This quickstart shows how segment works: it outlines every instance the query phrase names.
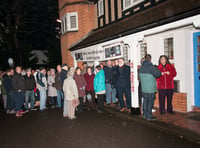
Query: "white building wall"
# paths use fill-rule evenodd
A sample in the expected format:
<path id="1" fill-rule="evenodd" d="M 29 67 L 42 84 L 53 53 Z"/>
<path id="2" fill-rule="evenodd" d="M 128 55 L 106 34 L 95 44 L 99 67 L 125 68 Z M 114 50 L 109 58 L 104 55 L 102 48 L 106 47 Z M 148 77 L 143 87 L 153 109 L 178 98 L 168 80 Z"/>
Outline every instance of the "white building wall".
<path id="1" fill-rule="evenodd" d="M 82 50 L 87 50 L 87 48 L 95 49 L 102 48 L 102 46 L 113 43 L 123 41 L 130 46 L 130 53 L 129 57 L 136 65 L 135 66 L 140 65 L 140 61 L 142 57 L 140 55 L 140 49 L 139 42 L 142 40 L 147 43 L 147 52 L 152 55 L 152 63 L 158 65 L 159 56 L 164 54 L 164 39 L 169 37 L 173 37 L 174 41 L 174 60 L 170 62 L 175 63 L 175 67 L 177 71 L 177 75 L 174 80 L 180 80 L 180 92 L 187 93 L 187 111 L 191 111 L 194 104 L 194 80 L 193 57 L 193 33 L 195 30 L 192 25 L 195 20 L 200 20 L 200 15 L 192 17 L 175 22 L 164 25 L 130 35 L 113 40 L 102 43 L 96 45 L 81 49 Z M 134 86 L 138 85 L 138 81 L 134 81 Z M 132 99 L 132 101 L 137 97 L 137 92 Z M 132 102 L 132 106 L 135 106 L 137 104 L 137 100 L 135 103 Z M 182 27 L 186 25 L 188 27 Z M 136 72 L 134 76 L 137 76 Z"/>

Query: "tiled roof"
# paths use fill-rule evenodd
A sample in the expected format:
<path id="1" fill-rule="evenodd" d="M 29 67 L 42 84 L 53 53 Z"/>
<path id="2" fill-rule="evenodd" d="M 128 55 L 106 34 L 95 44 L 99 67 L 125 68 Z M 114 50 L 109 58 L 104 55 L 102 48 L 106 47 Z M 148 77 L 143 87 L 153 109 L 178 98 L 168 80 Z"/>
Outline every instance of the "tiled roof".
<path id="1" fill-rule="evenodd" d="M 90 32 L 90 35 L 83 40 L 72 46 L 69 50 L 71 51 L 94 45 L 106 41 L 130 34 L 151 28 L 171 22 L 175 21 L 191 16 L 198 14 L 200 14 L 200 0 L 167 0 L 167 1 L 148 9 L 139 13 L 126 18 L 114 23 L 102 28 Z"/>

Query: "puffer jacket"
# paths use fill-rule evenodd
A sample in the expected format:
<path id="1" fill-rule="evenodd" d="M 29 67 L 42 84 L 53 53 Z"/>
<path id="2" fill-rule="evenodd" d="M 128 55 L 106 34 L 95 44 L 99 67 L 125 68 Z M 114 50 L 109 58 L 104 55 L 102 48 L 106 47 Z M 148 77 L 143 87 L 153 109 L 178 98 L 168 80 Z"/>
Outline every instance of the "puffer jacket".
<path id="1" fill-rule="evenodd" d="M 97 94 L 101 92 L 103 93 L 105 90 L 105 79 L 104 70 L 103 69 L 101 70 L 95 75 L 94 82 L 94 90 L 96 94 L 97 92 Z"/>
<path id="2" fill-rule="evenodd" d="M 139 75 L 141 82 L 141 86 L 143 94 L 144 93 L 155 93 L 157 91 L 156 78 L 158 78 L 162 75 L 161 74 L 160 70 L 156 67 L 150 62 L 148 61 L 144 61 L 142 66 L 141 67 L 139 71 Z"/>
<path id="3" fill-rule="evenodd" d="M 163 73 L 167 72 L 168 70 L 170 73 L 169 75 L 165 74 L 158 78 L 157 81 L 157 88 L 160 89 L 173 89 L 174 87 L 174 82 L 173 80 L 177 73 L 176 74 L 176 69 L 174 68 L 175 67 L 169 64 L 166 64 L 164 67 L 161 63 L 158 67 L 159 70 Z"/>

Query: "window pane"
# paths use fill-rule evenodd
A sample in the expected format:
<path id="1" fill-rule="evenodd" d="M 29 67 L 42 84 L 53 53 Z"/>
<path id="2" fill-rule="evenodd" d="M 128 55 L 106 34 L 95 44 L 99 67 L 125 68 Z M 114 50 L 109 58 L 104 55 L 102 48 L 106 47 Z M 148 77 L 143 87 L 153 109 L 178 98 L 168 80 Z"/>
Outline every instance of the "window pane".
<path id="1" fill-rule="evenodd" d="M 135 3 L 139 1 L 140 0 L 133 0 L 133 3 Z"/>
<path id="2" fill-rule="evenodd" d="M 198 72 L 200 72 L 200 64 L 198 64 Z"/>
<path id="3" fill-rule="evenodd" d="M 198 46 L 197 49 L 198 50 L 197 53 L 200 53 L 200 46 Z"/>
<path id="4" fill-rule="evenodd" d="M 164 54 L 170 58 L 168 59 L 174 59 L 174 55 L 173 42 L 173 38 L 166 38 L 168 39 L 164 39 Z"/>
<path id="5" fill-rule="evenodd" d="M 198 55 L 198 63 L 200 63 L 200 55 Z"/>
<path id="6" fill-rule="evenodd" d="M 100 0 L 98 3 L 98 8 L 99 16 L 103 15 L 104 13 L 104 5 L 103 0 Z"/>
<path id="7" fill-rule="evenodd" d="M 70 16 L 70 27 L 73 28 L 77 28 L 76 17 L 77 16 Z"/>
<path id="8" fill-rule="evenodd" d="M 147 43 L 141 43 L 140 46 L 141 58 L 143 58 L 147 53 Z"/>
<path id="9" fill-rule="evenodd" d="M 131 4 L 131 0 L 125 0 L 125 8 L 130 6 Z"/>
<path id="10" fill-rule="evenodd" d="M 198 44 L 200 44 L 200 36 L 198 36 L 197 39 Z"/>

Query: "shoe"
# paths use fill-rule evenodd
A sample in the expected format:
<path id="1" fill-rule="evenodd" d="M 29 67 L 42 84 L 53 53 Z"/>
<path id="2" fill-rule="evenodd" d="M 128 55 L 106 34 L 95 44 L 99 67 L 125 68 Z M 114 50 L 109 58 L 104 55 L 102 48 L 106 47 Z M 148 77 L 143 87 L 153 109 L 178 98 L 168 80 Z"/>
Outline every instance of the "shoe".
<path id="1" fill-rule="evenodd" d="M 37 108 L 31 108 L 31 111 L 37 111 Z"/>
<path id="2" fill-rule="evenodd" d="M 10 114 L 10 110 L 7 110 L 6 113 L 9 114 Z"/>
<path id="3" fill-rule="evenodd" d="M 119 111 L 122 112 L 126 111 L 126 108 L 123 108 Z"/>
<path id="4" fill-rule="evenodd" d="M 68 118 L 71 120 L 74 120 L 78 118 L 75 116 L 73 117 Z"/>
<path id="5" fill-rule="evenodd" d="M 174 111 L 171 111 L 167 113 L 174 114 L 176 113 Z"/>
<path id="6" fill-rule="evenodd" d="M 107 103 L 107 106 L 110 106 L 110 103 Z"/>
<path id="7" fill-rule="evenodd" d="M 63 116 L 64 118 L 68 118 L 68 116 Z"/>
<path id="8" fill-rule="evenodd" d="M 10 111 L 10 114 L 16 114 L 16 112 L 17 111 L 14 110 Z"/>
<path id="9" fill-rule="evenodd" d="M 25 113 L 29 112 L 28 108 L 26 111 L 25 109 Z"/>
<path id="10" fill-rule="evenodd" d="M 53 109 L 56 107 L 54 106 L 50 107 Z"/>
<path id="11" fill-rule="evenodd" d="M 152 109 L 152 113 L 155 112 L 157 111 L 154 109 Z"/>
<path id="12" fill-rule="evenodd" d="M 21 117 L 22 115 L 23 114 L 19 111 L 17 111 L 16 116 L 17 117 Z"/>
<path id="13" fill-rule="evenodd" d="M 164 111 L 163 113 L 160 113 L 161 115 L 165 115 Z"/>
<path id="14" fill-rule="evenodd" d="M 20 110 L 21 115 L 22 114 L 25 114 L 26 112 L 22 110 Z"/>
<path id="15" fill-rule="evenodd" d="M 100 110 L 97 110 L 97 114 L 98 113 L 100 114 L 104 112 Z"/>
<path id="16" fill-rule="evenodd" d="M 157 120 L 157 117 L 154 116 L 150 118 L 147 118 L 147 121 L 153 121 Z"/>

